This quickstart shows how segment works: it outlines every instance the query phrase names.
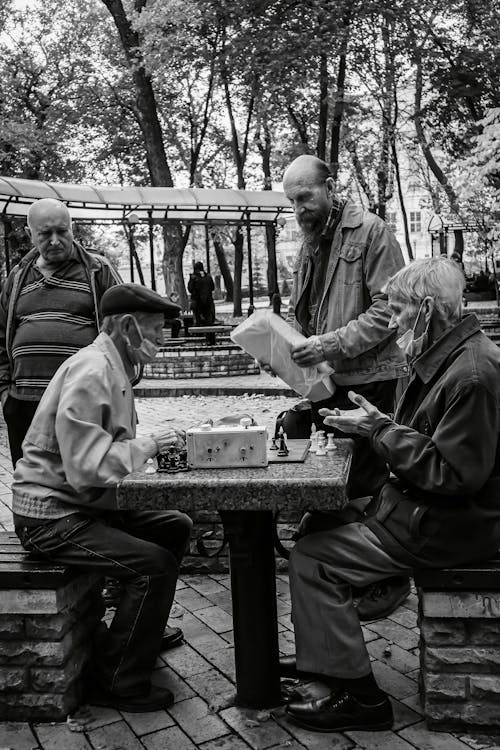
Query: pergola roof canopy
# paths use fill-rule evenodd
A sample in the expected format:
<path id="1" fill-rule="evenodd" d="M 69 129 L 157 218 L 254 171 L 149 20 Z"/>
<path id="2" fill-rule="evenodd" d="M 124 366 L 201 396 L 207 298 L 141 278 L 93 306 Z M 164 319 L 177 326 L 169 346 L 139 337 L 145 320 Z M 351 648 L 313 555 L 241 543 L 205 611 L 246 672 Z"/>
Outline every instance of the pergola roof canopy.
<path id="1" fill-rule="evenodd" d="M 290 203 L 281 191 L 248 191 L 228 189 L 213 189 L 121 186 L 94 186 L 82 184 L 59 183 L 6 177 L 0 177 L 0 211 L 3 215 L 25 217 L 31 204 L 41 198 L 54 198 L 62 201 L 68 206 L 74 221 L 114 223 L 126 221 L 131 214 L 133 222 L 161 221 L 205 224 L 238 223 L 249 220 L 253 224 L 263 224 L 277 221 L 279 217 L 293 212 Z"/>

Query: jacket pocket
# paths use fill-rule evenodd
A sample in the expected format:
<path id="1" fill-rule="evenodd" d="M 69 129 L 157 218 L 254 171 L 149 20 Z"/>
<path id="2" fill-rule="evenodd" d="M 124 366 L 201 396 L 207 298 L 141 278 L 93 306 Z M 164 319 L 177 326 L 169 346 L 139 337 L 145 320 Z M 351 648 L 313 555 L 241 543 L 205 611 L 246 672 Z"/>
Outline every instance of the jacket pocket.
<path id="1" fill-rule="evenodd" d="M 397 488 L 390 484 L 383 487 L 376 516 L 379 523 L 405 548 L 415 554 L 425 546 L 429 538 L 429 529 L 424 530 L 424 520 L 430 509 L 428 505 L 416 503 Z"/>
<path id="2" fill-rule="evenodd" d="M 341 273 L 343 278 L 343 283 L 347 285 L 357 285 L 361 286 L 362 282 L 363 245 L 357 243 L 347 242 L 341 248 L 339 256 L 339 264 Z"/>

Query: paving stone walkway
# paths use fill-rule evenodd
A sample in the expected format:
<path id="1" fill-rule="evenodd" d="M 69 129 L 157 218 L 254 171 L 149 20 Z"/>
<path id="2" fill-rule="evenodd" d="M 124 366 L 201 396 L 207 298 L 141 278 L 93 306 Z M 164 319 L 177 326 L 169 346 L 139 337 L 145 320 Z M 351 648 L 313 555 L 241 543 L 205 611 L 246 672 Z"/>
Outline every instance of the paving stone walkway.
<path id="1" fill-rule="evenodd" d="M 107 709 L 91 708 L 91 718 L 83 732 L 71 732 L 67 724 L 2 723 L 0 718 L 0 750 L 168 750 L 243 750 L 247 749 L 374 750 L 500 750 L 500 737 L 428 732 L 423 721 L 418 698 L 418 654 L 417 599 L 415 593 L 389 618 L 367 624 L 364 630 L 376 677 L 381 686 L 391 697 L 396 715 L 393 732 L 348 732 L 340 734 L 317 734 L 295 727 L 285 718 L 283 708 L 267 711 L 249 711 L 234 706 L 234 669 L 230 587 L 228 575 L 213 574 L 204 576 L 185 576 L 179 583 L 170 623 L 183 628 L 186 644 L 160 655 L 153 680 L 174 690 L 176 701 L 169 710 L 143 714 L 123 713 Z M 147 433 L 159 422 L 169 421 L 186 427 L 207 416 L 216 418 L 232 412 L 251 412 L 260 423 L 273 424 L 276 413 L 292 404 L 295 399 L 259 395 L 206 397 L 186 397 L 137 400 L 141 431 Z M 0 527 L 11 530 L 10 487 L 12 472 L 4 422 L 0 420 Z M 280 640 L 282 654 L 293 653 L 294 647 L 288 579 L 286 575 L 277 575 L 277 586 Z"/>

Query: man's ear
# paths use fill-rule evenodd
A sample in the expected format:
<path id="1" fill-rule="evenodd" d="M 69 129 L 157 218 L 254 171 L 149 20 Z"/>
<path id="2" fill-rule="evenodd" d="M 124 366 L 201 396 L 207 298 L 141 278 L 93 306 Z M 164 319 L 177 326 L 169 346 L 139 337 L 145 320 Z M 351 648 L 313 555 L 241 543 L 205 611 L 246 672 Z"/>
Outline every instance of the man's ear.
<path id="1" fill-rule="evenodd" d="M 119 320 L 118 325 L 118 329 L 121 335 L 127 337 L 129 336 L 130 329 L 131 325 L 131 319 L 133 317 L 129 314 L 123 314 Z"/>
<path id="2" fill-rule="evenodd" d="M 426 296 L 423 301 L 424 307 L 424 313 L 425 323 L 429 323 L 433 313 L 435 306 L 435 300 L 430 296 Z"/>
<path id="3" fill-rule="evenodd" d="M 333 178 L 334 177 L 328 177 L 325 182 L 328 197 L 332 199 L 335 193 L 335 184 Z"/>
<path id="4" fill-rule="evenodd" d="M 24 228 L 25 233 L 30 240 L 32 240 L 33 239 L 32 232 L 29 226 L 27 224 Z"/>

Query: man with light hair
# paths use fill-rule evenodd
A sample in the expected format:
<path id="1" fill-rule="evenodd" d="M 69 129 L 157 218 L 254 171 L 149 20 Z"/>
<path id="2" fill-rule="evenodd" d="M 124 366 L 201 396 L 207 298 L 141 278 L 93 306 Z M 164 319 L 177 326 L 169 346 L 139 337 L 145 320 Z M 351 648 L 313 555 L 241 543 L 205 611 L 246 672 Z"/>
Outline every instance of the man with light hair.
<path id="1" fill-rule="evenodd" d="M 64 360 L 93 341 L 99 332 L 99 304 L 104 291 L 122 280 L 106 258 L 83 249 L 74 239 L 70 214 L 65 204 L 58 200 L 46 198 L 34 202 L 29 209 L 27 219 L 27 231 L 34 247 L 13 269 L 5 282 L 0 299 L 0 398 L 7 427 L 13 466 L 22 455 L 22 443 L 44 391 L 57 369 Z"/>
<path id="2" fill-rule="evenodd" d="M 301 538 L 290 555 L 290 581 L 296 644 L 296 666 L 300 673 L 314 675 L 308 689 L 287 706 L 288 717 L 300 725 L 317 731 L 380 730 L 391 728 L 393 718 L 391 704 L 374 679 L 358 616 L 352 602 L 351 587 L 365 586 L 389 575 L 409 573 L 414 567 L 440 568 L 486 560 L 497 552 L 500 541 L 500 350 L 484 335 L 474 314 L 462 317 L 463 273 L 453 261 L 443 257 L 414 261 L 391 278 L 386 287 L 391 314 L 390 326 L 398 331 L 398 343 L 410 362 L 411 378 L 393 419 L 351 390 L 350 399 L 358 408 L 350 411 L 322 409 L 325 422 L 345 432 L 367 436 L 375 452 L 386 461 L 392 474 L 382 490 L 376 513 L 364 520 Z"/>

